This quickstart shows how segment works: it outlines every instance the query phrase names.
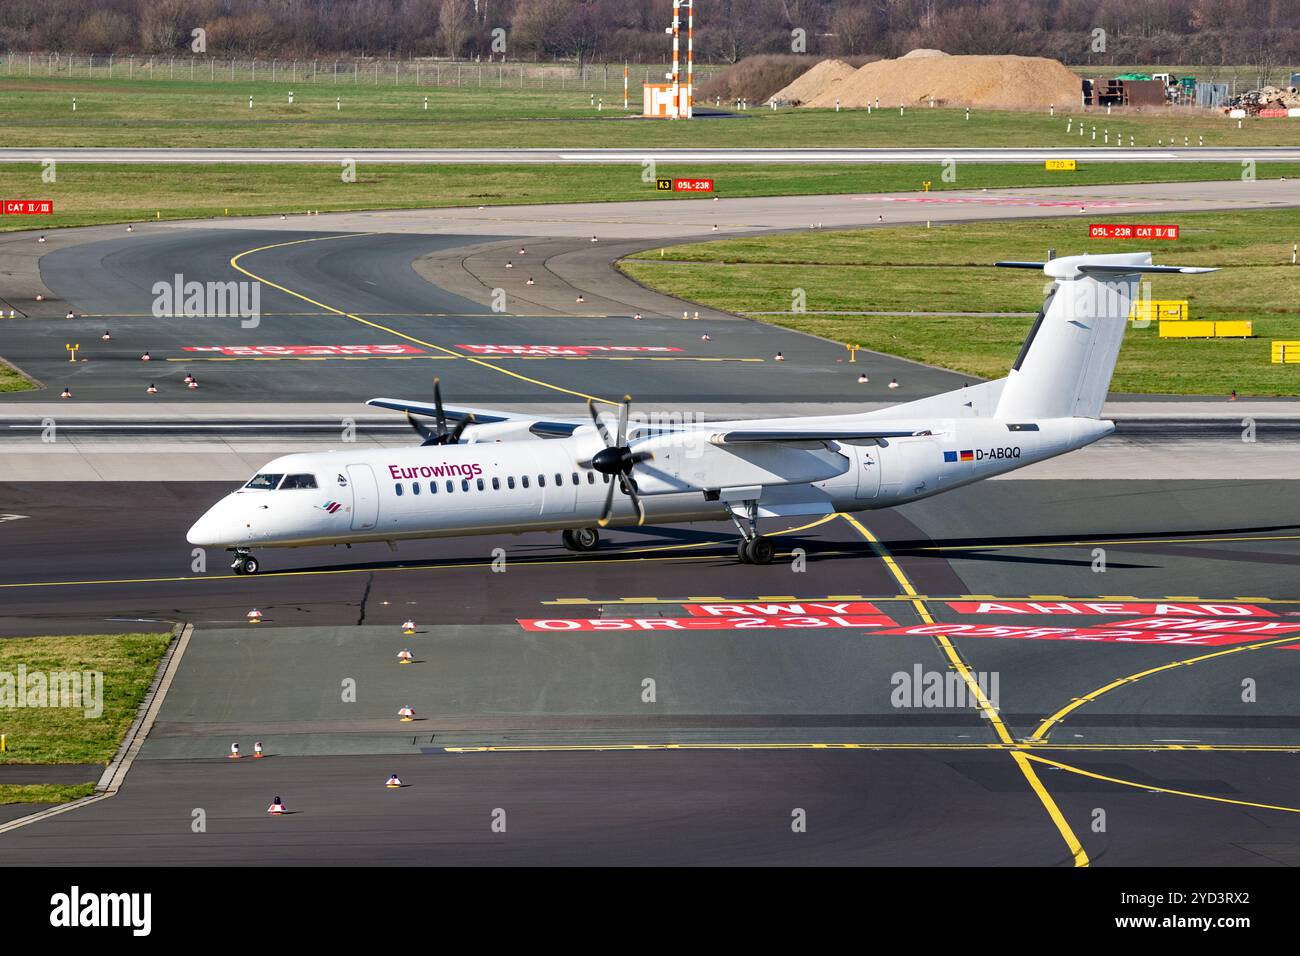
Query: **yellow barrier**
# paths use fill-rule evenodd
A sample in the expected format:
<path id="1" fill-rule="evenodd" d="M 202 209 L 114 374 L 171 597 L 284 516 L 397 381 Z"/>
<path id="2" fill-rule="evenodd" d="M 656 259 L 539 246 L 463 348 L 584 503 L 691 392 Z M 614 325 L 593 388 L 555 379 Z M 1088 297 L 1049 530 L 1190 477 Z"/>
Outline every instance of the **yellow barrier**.
<path id="1" fill-rule="evenodd" d="M 1252 320 L 1223 320 L 1214 322 L 1214 335 L 1219 338 L 1226 337 L 1236 337 L 1247 338 L 1253 336 Z"/>
<path id="2" fill-rule="evenodd" d="M 1215 334 L 1215 323 L 1211 321 L 1200 321 L 1179 320 L 1175 321 L 1160 321 L 1159 326 L 1159 338 L 1212 338 Z"/>
<path id="3" fill-rule="evenodd" d="M 1300 341 L 1272 341 L 1271 346 L 1271 363 L 1276 364 L 1300 364 Z"/>
<path id="4" fill-rule="evenodd" d="M 1159 328 L 1159 338 L 1198 338 L 1249 337 L 1253 335 L 1252 320 L 1227 320 L 1223 321 L 1193 320 L 1160 321 Z"/>
<path id="5" fill-rule="evenodd" d="M 1129 317 L 1130 321 L 1176 321 L 1185 320 L 1189 318 L 1188 300 L 1139 300 L 1134 302 Z"/>

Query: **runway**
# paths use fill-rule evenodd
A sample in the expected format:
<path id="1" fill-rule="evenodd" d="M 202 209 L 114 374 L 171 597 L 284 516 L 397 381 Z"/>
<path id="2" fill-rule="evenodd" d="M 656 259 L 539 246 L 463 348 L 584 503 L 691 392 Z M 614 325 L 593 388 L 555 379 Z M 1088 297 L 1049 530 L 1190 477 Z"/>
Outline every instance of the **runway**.
<path id="1" fill-rule="evenodd" d="M 35 471 L 0 488 L 0 635 L 196 628 L 150 732 L 117 796 L 0 834 L 0 862 L 8 864 L 393 863 L 398 864 L 1287 865 L 1296 862 L 1300 734 L 1297 509 L 1292 408 L 1275 406 L 1276 434 L 1247 446 L 1221 412 L 1178 401 L 1141 405 L 1130 435 L 1058 462 L 1062 470 L 983 483 L 911 505 L 857 516 L 768 523 L 782 559 L 769 567 L 738 566 L 731 525 L 613 530 L 595 555 L 571 555 L 547 534 L 267 553 L 260 576 L 231 575 L 222 554 L 194 553 L 183 531 L 231 482 L 185 451 L 224 433 L 223 468 L 260 452 L 228 426 L 286 416 L 321 425 L 355 407 L 373 443 L 400 440 L 357 402 L 381 393 L 424 397 L 436 373 L 449 402 L 563 408 L 632 391 L 647 405 L 714 410 L 863 406 L 960 386 L 959 375 L 870 355 L 871 386 L 861 390 L 840 346 L 759 325 L 659 297 L 614 275 L 610 258 L 660 240 L 711 235 L 715 217 L 733 234 L 877 221 L 921 221 L 935 212 L 894 196 L 692 203 L 673 215 L 660 204 L 380 213 L 141 227 L 0 240 L 14 267 L 3 292 L 30 316 L 5 326 L 6 356 L 75 400 L 61 403 L 47 390 L 5 401 L 3 420 L 117 421 L 120 437 L 56 442 L 22 457 Z M 969 194 L 948 205 L 956 219 L 1056 215 L 1080 199 L 1143 212 L 1300 205 L 1291 183 L 1253 193 L 1230 184 Z M 155 318 L 152 285 L 180 273 L 189 280 L 261 282 L 262 320 Z M 401 359 L 195 353 L 187 348 L 384 345 L 422 349 Z M 623 361 L 585 356 L 492 357 L 466 345 L 653 347 L 679 350 Z M 937 675 L 965 696 L 928 703 L 895 693 L 914 674 Z M 191 430 L 162 441 L 131 430 L 154 414 Z M 1171 441 L 1140 421 L 1154 409 L 1191 429 Z M 130 441 L 146 476 L 94 455 Z M 264 741 L 267 759 L 227 761 L 230 741 Z M 742 628 L 730 608 L 805 622 Z M 82 333 L 85 363 L 54 353 L 72 328 Z M 490 291 L 505 284 L 527 302 L 493 312 Z M 1249 631 L 1213 618 L 1220 605 L 1238 608 Z M 264 812 L 276 794 L 295 812 L 279 819 Z M 206 810 L 207 833 L 190 831 L 194 808 Z M 146 379 L 160 383 L 160 406 L 143 395 Z M 395 770 L 407 786 L 389 792 L 382 781 Z M 396 652 L 409 645 L 418 663 L 397 665 Z M 187 369 L 201 388 L 181 391 Z"/>
<path id="2" fill-rule="evenodd" d="M 1300 159 L 1300 147 L 1238 147 L 1130 148 L 1083 145 L 1046 148 L 712 148 L 582 149 L 542 148 L 456 149 L 186 148 L 182 147 L 148 148 L 85 147 L 45 149 L 0 147 L 0 162 L 41 162 L 49 158 L 59 162 L 179 164 L 212 163 L 271 164 L 338 164 L 346 159 L 361 163 L 408 164 L 641 164 L 648 159 L 658 162 L 696 162 L 714 165 L 747 164 L 816 164 L 941 163 L 950 158 L 965 162 L 1039 164 L 1049 159 L 1074 158 L 1088 162 L 1234 162 L 1246 159 L 1261 161 L 1292 161 Z"/>

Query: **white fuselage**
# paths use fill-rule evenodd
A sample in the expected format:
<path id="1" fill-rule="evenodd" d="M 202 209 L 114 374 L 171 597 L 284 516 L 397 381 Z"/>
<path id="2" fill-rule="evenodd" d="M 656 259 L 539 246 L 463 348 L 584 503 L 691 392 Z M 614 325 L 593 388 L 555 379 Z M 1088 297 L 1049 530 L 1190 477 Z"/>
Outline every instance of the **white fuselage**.
<path id="1" fill-rule="evenodd" d="M 596 524 L 607 492 L 606 477 L 583 465 L 603 443 L 589 425 L 565 439 L 473 440 L 457 445 L 337 451 L 288 455 L 268 463 L 258 475 L 295 476 L 298 487 L 243 488 L 218 501 L 189 531 L 188 540 L 197 546 L 242 549 L 352 543 L 481 534 L 586 528 Z M 775 445 L 711 443 L 710 436 L 726 431 L 726 422 L 661 433 L 633 431 L 633 448 L 654 451 L 654 460 L 636 466 L 634 474 L 650 524 L 725 520 L 727 503 L 756 502 L 758 517 L 830 514 L 886 507 L 923 498 L 1082 447 L 1112 432 L 1113 424 L 1093 419 L 1063 418 L 1015 423 L 991 419 L 958 419 L 907 423 L 930 433 L 869 443 L 822 441 Z M 636 523 L 637 516 L 628 499 L 616 489 L 613 525 Z M 845 421 L 849 418 L 753 422 L 763 428 Z"/>

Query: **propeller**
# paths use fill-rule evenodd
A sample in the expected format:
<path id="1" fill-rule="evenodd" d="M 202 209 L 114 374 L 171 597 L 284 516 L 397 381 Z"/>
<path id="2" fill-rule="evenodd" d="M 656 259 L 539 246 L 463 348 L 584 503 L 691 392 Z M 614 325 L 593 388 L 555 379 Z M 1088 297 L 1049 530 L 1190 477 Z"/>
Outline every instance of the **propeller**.
<path id="1" fill-rule="evenodd" d="M 604 448 L 597 452 L 588 460 L 578 463 L 583 467 L 589 468 L 609 477 L 607 492 L 601 516 L 598 520 L 599 527 L 606 527 L 611 519 L 615 484 L 630 499 L 638 514 L 638 524 L 644 524 L 646 515 L 632 472 L 634 465 L 654 458 L 650 451 L 633 452 L 627 444 L 627 428 L 630 411 L 631 397 L 625 395 L 620 410 L 616 437 L 612 437 L 604 423 L 596 411 L 594 401 L 589 400 L 588 409 L 595 426 L 605 444 Z"/>
<path id="2" fill-rule="evenodd" d="M 469 425 L 474 423 L 474 415 L 470 414 L 463 418 L 450 430 L 443 407 L 440 389 L 440 379 L 434 378 L 435 427 L 431 428 L 427 425 L 416 420 L 408 409 L 405 413 L 407 421 L 422 439 L 421 446 L 457 444 L 463 432 Z"/>

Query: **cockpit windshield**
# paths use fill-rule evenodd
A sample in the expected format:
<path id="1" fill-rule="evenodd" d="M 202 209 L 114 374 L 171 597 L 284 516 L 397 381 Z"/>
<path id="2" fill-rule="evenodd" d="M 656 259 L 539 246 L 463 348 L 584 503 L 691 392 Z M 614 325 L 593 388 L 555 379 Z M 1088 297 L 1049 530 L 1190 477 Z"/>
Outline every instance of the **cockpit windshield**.
<path id="1" fill-rule="evenodd" d="M 263 473 L 255 476 L 246 483 L 244 489 L 261 490 L 273 490 L 277 487 L 283 477 L 283 474 Z"/>
<path id="2" fill-rule="evenodd" d="M 283 482 L 280 486 L 280 490 L 293 489 L 316 489 L 318 486 L 314 475 L 308 474 L 291 474 L 286 476 Z"/>

